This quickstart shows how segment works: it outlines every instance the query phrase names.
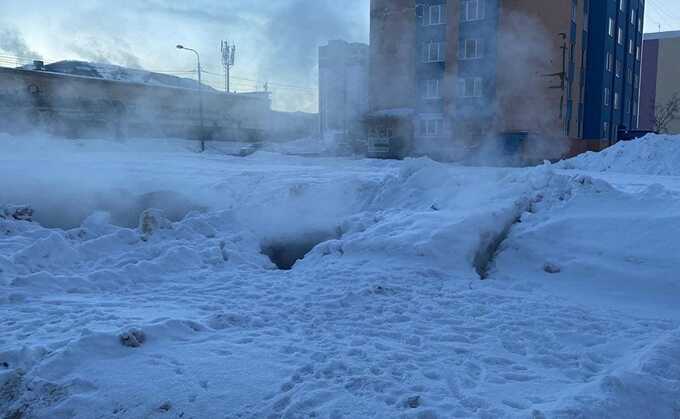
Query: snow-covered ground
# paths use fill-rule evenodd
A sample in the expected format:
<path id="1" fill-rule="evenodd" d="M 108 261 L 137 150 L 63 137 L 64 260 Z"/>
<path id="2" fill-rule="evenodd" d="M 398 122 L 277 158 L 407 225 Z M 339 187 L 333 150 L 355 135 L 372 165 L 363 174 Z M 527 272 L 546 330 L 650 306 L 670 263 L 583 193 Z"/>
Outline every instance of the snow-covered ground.
<path id="1" fill-rule="evenodd" d="M 229 418 L 390 417 L 439 418 L 462 417 L 677 418 L 680 406 L 680 178 L 640 168 L 639 160 L 626 155 L 631 146 L 616 146 L 629 164 L 597 166 L 598 156 L 530 169 L 466 168 L 416 158 L 405 162 L 297 157 L 263 151 L 246 158 L 231 157 L 218 147 L 203 155 L 195 153 L 195 144 L 176 141 L 138 141 L 124 143 L 1 137 L 0 148 L 0 414 L 15 418 L 135 418 L 162 417 Z M 644 145 L 671 161 L 678 158 L 677 137 Z"/>

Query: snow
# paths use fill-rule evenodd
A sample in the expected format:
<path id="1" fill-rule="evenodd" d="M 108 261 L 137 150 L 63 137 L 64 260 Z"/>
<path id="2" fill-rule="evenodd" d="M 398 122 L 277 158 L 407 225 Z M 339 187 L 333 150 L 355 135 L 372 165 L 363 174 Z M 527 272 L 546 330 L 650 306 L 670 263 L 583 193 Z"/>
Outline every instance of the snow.
<path id="1" fill-rule="evenodd" d="M 610 160 L 608 153 L 588 157 L 589 169 L 546 165 L 534 168 L 467 168 L 419 159 L 392 161 L 299 157 L 264 150 L 245 158 L 232 157 L 213 144 L 208 153 L 198 155 L 196 144 L 175 140 L 112 142 L 103 140 L 71 141 L 33 137 L 0 139 L 0 330 L 0 412 L 11 417 L 255 417 L 411 417 L 415 418 L 484 417 L 673 417 L 680 412 L 680 313 L 677 307 L 680 240 L 680 181 L 672 176 L 647 174 L 642 182 L 632 174 L 641 167 L 633 156 L 641 146 L 630 143 L 619 157 L 621 174 L 596 170 L 596 160 Z M 263 252 L 268 246 L 302 259 L 289 270 L 279 269 Z M 660 142 L 658 154 L 671 161 L 675 143 Z"/>
<path id="2" fill-rule="evenodd" d="M 99 63 L 70 60 L 65 60 L 45 65 L 40 71 L 68 74 L 84 77 L 91 77 L 122 82 L 135 83 L 178 88 L 193 89 L 197 89 L 197 81 L 192 79 L 165 74 L 139 69 L 128 68 L 106 63 Z M 33 63 L 22 67 L 22 68 L 32 70 L 36 69 Z M 216 91 L 211 87 L 204 84 L 204 89 L 211 91 Z"/>
<path id="3" fill-rule="evenodd" d="M 632 174 L 649 175 L 680 176 L 680 135 L 658 135 L 650 134 L 643 138 L 635 141 L 620 142 L 609 148 L 599 153 L 589 152 L 566 161 L 560 163 L 560 167 L 567 169 L 576 169 L 599 172 L 612 172 Z"/>

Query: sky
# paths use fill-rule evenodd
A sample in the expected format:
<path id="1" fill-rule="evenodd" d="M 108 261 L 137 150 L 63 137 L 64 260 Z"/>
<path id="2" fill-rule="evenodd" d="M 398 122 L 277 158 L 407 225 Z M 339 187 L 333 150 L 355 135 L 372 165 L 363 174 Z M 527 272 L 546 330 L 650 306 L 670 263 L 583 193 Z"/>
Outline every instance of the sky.
<path id="1" fill-rule="evenodd" d="M 646 0 L 645 32 L 673 31 L 680 30 L 680 0 Z"/>
<path id="2" fill-rule="evenodd" d="M 177 43 L 199 50 L 204 64 L 206 82 L 217 87 L 224 85 L 219 47 L 222 39 L 235 42 L 238 50 L 236 65 L 233 70 L 233 88 L 239 91 L 261 90 L 266 81 L 273 92 L 274 108 L 283 110 L 315 112 L 317 108 L 318 47 L 330 39 L 344 39 L 348 41 L 367 42 L 369 34 L 369 0 L 146 0 L 0 0 L 2 7 L 0 15 L 0 54 L 43 58 L 48 62 L 64 59 L 78 59 L 103 62 L 164 72 L 173 72 L 190 77 L 195 65 L 194 55 L 174 48 Z M 680 30 L 680 0 L 647 0 L 646 31 Z"/>

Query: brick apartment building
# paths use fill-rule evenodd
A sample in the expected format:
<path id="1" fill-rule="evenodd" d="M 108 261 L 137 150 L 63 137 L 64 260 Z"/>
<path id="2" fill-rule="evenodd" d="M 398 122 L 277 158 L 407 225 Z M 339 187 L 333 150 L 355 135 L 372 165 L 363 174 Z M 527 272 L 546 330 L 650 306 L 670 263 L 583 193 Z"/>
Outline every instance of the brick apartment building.
<path id="1" fill-rule="evenodd" d="M 680 31 L 665 32 L 645 34 L 643 44 L 642 76 L 639 111 L 639 128 L 645 130 L 656 130 L 655 122 L 656 108 L 663 106 L 671 101 L 674 95 L 680 95 Z M 672 133 L 680 133 L 680 120 L 669 121 L 667 130 Z"/>
<path id="2" fill-rule="evenodd" d="M 609 141 L 612 130 L 604 128 L 625 124 L 625 108 L 632 109 L 639 66 L 635 58 L 641 43 L 642 0 L 417 0 L 371 0 L 370 98 L 369 137 L 395 136 L 406 143 L 412 152 L 463 157 L 491 142 L 499 145 L 498 149 L 509 154 L 521 154 L 529 160 L 557 157 Z M 587 131 L 593 124 L 603 128 L 598 134 Z M 589 89 L 596 93 L 601 102 L 589 98 Z M 608 108 L 623 111 L 615 115 Z"/>

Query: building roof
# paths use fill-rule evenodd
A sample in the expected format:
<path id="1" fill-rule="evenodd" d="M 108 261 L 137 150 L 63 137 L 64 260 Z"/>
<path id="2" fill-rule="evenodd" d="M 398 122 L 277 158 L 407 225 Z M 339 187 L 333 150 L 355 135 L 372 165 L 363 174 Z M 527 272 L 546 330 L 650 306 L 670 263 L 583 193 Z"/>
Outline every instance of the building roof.
<path id="1" fill-rule="evenodd" d="M 658 40 L 667 39 L 680 38 L 680 31 L 665 31 L 667 32 L 645 33 L 644 36 L 644 40 Z"/>
<path id="2" fill-rule="evenodd" d="M 162 87 L 167 87 L 189 89 L 196 89 L 197 82 L 192 79 L 138 69 L 128 68 L 109 64 L 88 62 L 72 60 L 64 60 L 44 65 L 39 69 L 37 69 L 33 63 L 19 68 L 23 70 L 38 70 L 45 72 L 101 79 L 112 81 L 137 83 Z M 203 84 L 204 91 L 215 92 L 217 91 L 211 87 Z"/>

